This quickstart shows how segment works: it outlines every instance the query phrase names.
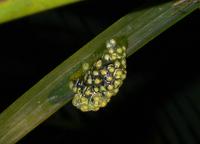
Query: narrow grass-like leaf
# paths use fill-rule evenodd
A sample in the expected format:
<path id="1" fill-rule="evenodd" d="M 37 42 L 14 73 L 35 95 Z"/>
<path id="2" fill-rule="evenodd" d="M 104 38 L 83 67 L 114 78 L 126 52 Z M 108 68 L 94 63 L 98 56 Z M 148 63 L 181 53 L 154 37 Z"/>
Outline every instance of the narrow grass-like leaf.
<path id="1" fill-rule="evenodd" d="M 64 5 L 70 4 L 79 1 L 77 0 L 0 0 L 0 23 L 2 23 L 18 18 L 26 16 L 39 12 L 49 9 Z"/>
<path id="2" fill-rule="evenodd" d="M 129 56 L 135 52 L 148 42 L 175 23 L 199 7 L 199 3 L 196 1 L 187 1 L 177 5 L 172 2 L 156 5 L 152 7 L 147 8 L 136 11 L 127 15 L 122 18 L 83 47 L 47 75 L 40 81 L 17 100 L 3 112 L 0 116 L 0 144 L 10 144 L 16 142 L 33 129 L 41 123 L 69 101 L 70 101 L 73 95 L 69 89 L 68 84 L 70 77 L 74 72 L 78 70 L 80 66 L 83 62 L 87 62 L 92 63 L 99 57 L 100 57 L 105 48 L 104 47 L 105 42 L 109 39 L 115 37 L 123 38 L 124 40 L 128 42 L 128 48 L 127 52 L 128 56 Z"/>

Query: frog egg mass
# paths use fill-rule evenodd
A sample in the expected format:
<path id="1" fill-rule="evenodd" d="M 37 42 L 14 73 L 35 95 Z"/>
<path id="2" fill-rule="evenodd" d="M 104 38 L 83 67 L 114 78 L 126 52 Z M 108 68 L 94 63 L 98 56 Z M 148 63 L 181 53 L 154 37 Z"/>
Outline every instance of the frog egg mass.
<path id="1" fill-rule="evenodd" d="M 112 96 L 115 96 L 118 92 L 120 87 L 123 83 L 123 81 L 126 77 L 126 47 L 123 45 L 119 45 L 115 39 L 110 39 L 110 40 L 106 42 L 105 47 L 106 45 L 106 50 L 102 56 L 95 62 L 94 62 L 90 67 L 88 63 L 83 63 L 81 68 L 84 73 L 83 75 L 76 79 L 69 82 L 69 88 L 73 91 L 74 95 L 72 102 L 73 105 L 79 109 L 84 112 L 91 111 L 96 111 L 100 109 L 101 107 L 105 107 L 110 100 Z"/>

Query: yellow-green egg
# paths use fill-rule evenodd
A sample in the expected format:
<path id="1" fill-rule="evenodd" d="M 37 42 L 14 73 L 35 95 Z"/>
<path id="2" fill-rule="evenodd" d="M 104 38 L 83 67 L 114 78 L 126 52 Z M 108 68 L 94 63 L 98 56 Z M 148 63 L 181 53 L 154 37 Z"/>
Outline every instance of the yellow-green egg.
<path id="1" fill-rule="evenodd" d="M 72 102 L 72 103 L 74 106 L 78 106 L 80 103 L 80 99 L 81 95 L 79 94 L 75 94 L 73 99 Z"/>
<path id="2" fill-rule="evenodd" d="M 114 86 L 113 88 L 113 84 L 112 86 L 111 84 L 107 86 L 108 91 L 109 90 L 113 90 Z"/>
<path id="3" fill-rule="evenodd" d="M 122 74 L 121 78 L 122 78 L 123 81 L 126 77 L 126 74 Z"/>
<path id="4" fill-rule="evenodd" d="M 88 99 L 84 97 L 81 97 L 80 100 L 83 105 L 83 103 L 87 104 L 88 103 Z"/>
<path id="5" fill-rule="evenodd" d="M 84 76 L 84 80 L 87 81 L 88 75 L 89 74 L 85 74 Z"/>
<path id="6" fill-rule="evenodd" d="M 86 71 L 89 69 L 89 63 L 84 63 L 82 64 L 82 68 L 85 72 Z"/>
<path id="7" fill-rule="evenodd" d="M 126 66 L 126 61 L 127 60 L 123 59 L 122 58 L 121 63 L 123 66 Z"/>
<path id="8" fill-rule="evenodd" d="M 79 86 L 76 91 L 78 92 L 76 93 L 80 93 L 81 92 L 81 88 Z"/>
<path id="9" fill-rule="evenodd" d="M 100 96 L 94 96 L 93 99 L 95 101 L 100 101 Z"/>
<path id="10" fill-rule="evenodd" d="M 74 106 L 78 106 L 78 98 L 73 98 L 72 103 Z"/>
<path id="11" fill-rule="evenodd" d="M 94 87 L 94 91 L 97 92 L 99 91 L 99 88 L 98 87 Z"/>
<path id="12" fill-rule="evenodd" d="M 105 107 L 107 104 L 106 100 L 102 100 L 100 104 L 101 107 Z"/>
<path id="13" fill-rule="evenodd" d="M 127 57 L 126 56 L 126 53 L 125 52 L 122 54 L 123 58 Z"/>
<path id="14" fill-rule="evenodd" d="M 77 87 L 73 87 L 73 89 L 72 89 L 75 94 L 77 91 Z"/>
<path id="15" fill-rule="evenodd" d="M 119 92 L 119 88 L 117 88 L 113 90 L 114 94 L 112 95 L 114 96 Z"/>
<path id="16" fill-rule="evenodd" d="M 91 94 L 91 90 L 89 89 L 88 88 L 85 92 L 85 95 L 88 96 Z"/>
<path id="17" fill-rule="evenodd" d="M 94 108 L 95 107 L 99 107 L 99 101 L 93 101 Z"/>
<path id="18" fill-rule="evenodd" d="M 116 41 L 114 39 L 110 39 L 106 44 L 107 49 L 108 48 L 112 48 L 116 46 Z"/>
<path id="19" fill-rule="evenodd" d="M 88 78 L 87 81 L 88 84 L 92 84 L 92 78 Z"/>
<path id="20" fill-rule="evenodd" d="M 114 49 L 112 48 L 111 48 L 107 51 L 111 54 L 114 53 Z"/>
<path id="21" fill-rule="evenodd" d="M 111 96 L 112 98 L 113 93 L 109 91 L 108 91 L 104 93 L 106 97 L 110 98 Z"/>
<path id="22" fill-rule="evenodd" d="M 94 69 L 93 74 L 94 76 L 98 76 L 99 74 L 99 72 L 95 70 Z"/>
<path id="23" fill-rule="evenodd" d="M 110 58 L 109 54 L 105 54 L 104 57 L 105 60 L 108 61 L 110 60 Z"/>
<path id="24" fill-rule="evenodd" d="M 116 45 L 116 41 L 114 39 L 110 39 L 109 43 L 110 42 L 114 47 Z"/>
<path id="25" fill-rule="evenodd" d="M 84 112 L 88 111 L 88 105 L 87 104 L 83 104 L 82 106 L 81 104 L 80 110 Z"/>
<path id="26" fill-rule="evenodd" d="M 119 68 L 121 64 L 117 59 L 114 63 L 115 67 L 118 68 Z"/>
<path id="27" fill-rule="evenodd" d="M 126 47 L 124 46 L 122 46 L 122 48 L 125 52 L 126 51 Z"/>
<path id="28" fill-rule="evenodd" d="M 100 84 L 101 83 L 101 79 L 97 78 L 94 80 L 95 85 L 96 84 Z"/>
<path id="29" fill-rule="evenodd" d="M 123 53 L 123 49 L 119 47 L 119 49 L 118 47 L 116 51 L 118 51 L 116 52 L 120 54 Z"/>
<path id="30" fill-rule="evenodd" d="M 114 52 L 111 56 L 111 60 L 116 60 L 117 58 L 117 54 L 115 53 Z"/>
<path id="31" fill-rule="evenodd" d="M 114 87 L 116 88 L 120 86 L 121 82 L 121 80 L 115 80 L 114 83 Z"/>
<path id="32" fill-rule="evenodd" d="M 100 86 L 100 90 L 102 91 L 106 91 L 106 87 L 104 86 Z"/>
<path id="33" fill-rule="evenodd" d="M 106 69 L 102 69 L 100 72 L 102 76 L 103 74 L 103 76 L 107 74 L 107 70 Z"/>
<path id="34" fill-rule="evenodd" d="M 95 65 L 98 70 L 102 65 L 102 60 L 99 60 L 95 63 L 97 64 Z"/>
<path id="35" fill-rule="evenodd" d="M 107 75 L 106 80 L 110 82 L 111 81 L 113 80 L 112 76 L 108 76 Z"/>
<path id="36" fill-rule="evenodd" d="M 110 64 L 110 66 L 109 64 L 107 68 L 110 73 L 112 73 L 116 70 L 115 69 L 113 64 Z"/>
<path id="37" fill-rule="evenodd" d="M 116 79 L 122 78 L 121 77 L 123 73 L 122 72 L 122 70 L 118 69 L 116 70 L 114 75 Z"/>
<path id="38" fill-rule="evenodd" d="M 113 73 L 115 70 L 115 68 L 113 67 L 109 67 L 108 70 L 109 72 Z"/>

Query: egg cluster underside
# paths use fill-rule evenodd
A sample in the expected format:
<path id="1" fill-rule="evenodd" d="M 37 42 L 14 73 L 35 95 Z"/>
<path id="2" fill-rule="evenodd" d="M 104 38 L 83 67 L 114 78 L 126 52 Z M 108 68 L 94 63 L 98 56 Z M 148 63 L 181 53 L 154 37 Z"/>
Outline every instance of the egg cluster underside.
<path id="1" fill-rule="evenodd" d="M 106 44 L 106 51 L 101 58 L 96 61 L 93 65 L 89 66 L 89 64 L 87 63 L 83 63 L 82 66 L 82 70 L 84 71 L 84 75 L 75 80 L 71 80 L 69 85 L 70 89 L 74 92 L 74 96 L 72 102 L 73 105 L 79 109 L 84 112 L 89 111 L 96 111 L 100 109 L 98 108 L 105 107 L 110 100 L 111 97 L 116 95 L 119 91 L 119 87 L 122 85 L 123 81 L 126 77 L 126 46 L 117 44 L 116 40 L 112 39 L 110 39 Z"/>

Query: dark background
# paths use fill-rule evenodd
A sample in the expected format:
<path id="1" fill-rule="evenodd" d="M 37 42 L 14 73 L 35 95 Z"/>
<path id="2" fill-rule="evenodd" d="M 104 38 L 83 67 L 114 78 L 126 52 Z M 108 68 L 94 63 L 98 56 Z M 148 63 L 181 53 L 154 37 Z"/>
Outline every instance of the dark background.
<path id="1" fill-rule="evenodd" d="M 83 113 L 76 109 L 69 103 L 17 143 L 24 144 L 33 144 L 56 143 L 62 144 L 81 143 L 127 143 L 164 144 L 168 143 L 177 144 L 200 144 L 200 75 L 199 64 L 200 60 L 199 51 L 199 41 L 200 11 L 197 10 L 150 42 L 132 56 L 128 58 L 128 75 L 117 97 L 114 97 L 106 108 L 96 112 Z M 0 25 L 0 66 L 1 91 L 0 100 L 0 113 L 15 100 L 59 64 L 66 59 L 81 47 L 121 17 L 129 12 L 134 11 L 139 7 L 150 6 L 157 3 L 149 1 L 117 1 L 114 0 L 110 1 L 88 1 L 59 8 L 24 18 Z"/>

